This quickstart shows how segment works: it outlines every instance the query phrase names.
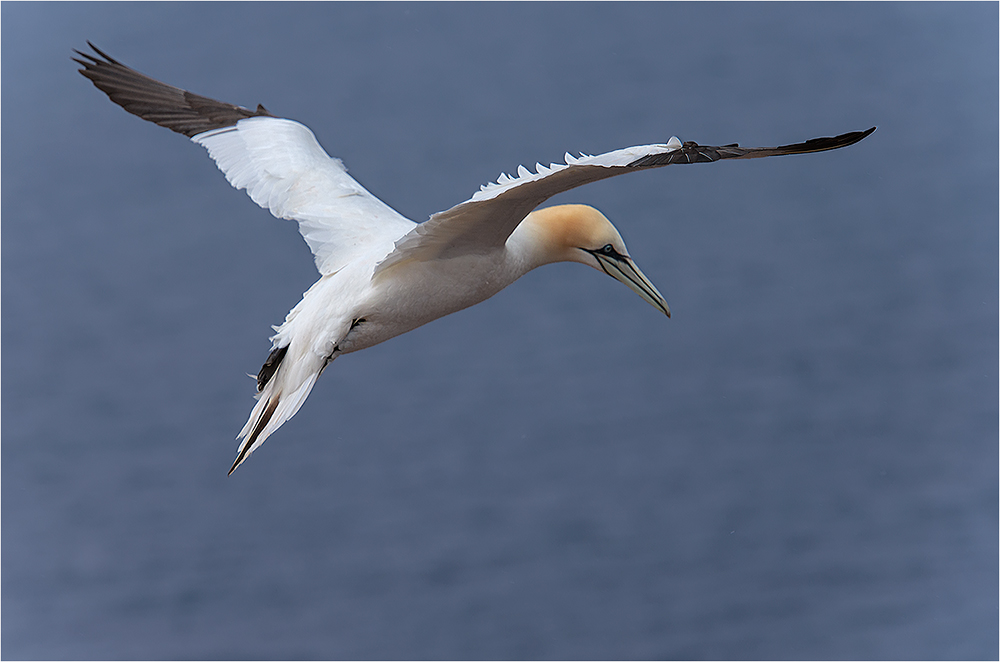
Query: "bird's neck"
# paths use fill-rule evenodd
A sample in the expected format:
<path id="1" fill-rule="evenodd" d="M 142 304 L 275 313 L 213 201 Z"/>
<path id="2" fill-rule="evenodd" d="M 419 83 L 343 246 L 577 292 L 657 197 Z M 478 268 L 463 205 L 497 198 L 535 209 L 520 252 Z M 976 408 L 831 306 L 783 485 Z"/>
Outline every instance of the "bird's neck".
<path id="1" fill-rule="evenodd" d="M 524 218 L 507 240 L 506 247 L 509 256 L 516 266 L 521 269 L 520 275 L 540 266 L 561 261 L 575 261 L 575 257 L 569 248 L 567 238 L 563 236 L 570 225 L 570 220 L 574 210 L 572 205 L 563 205 L 533 211 Z"/>

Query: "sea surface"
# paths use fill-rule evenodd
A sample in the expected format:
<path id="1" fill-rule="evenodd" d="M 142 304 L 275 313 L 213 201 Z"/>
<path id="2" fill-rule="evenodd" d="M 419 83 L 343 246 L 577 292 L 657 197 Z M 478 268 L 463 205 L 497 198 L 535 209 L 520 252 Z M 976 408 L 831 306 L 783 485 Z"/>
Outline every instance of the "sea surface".
<path id="1" fill-rule="evenodd" d="M 996 3 L 678 4 L 2 3 L 2 644 L 4 659 L 997 659 L 998 646 L 998 7 Z M 70 56 L 89 41 L 144 73 L 201 94 L 303 121 L 364 186 L 416 221 L 464 200 L 504 170 L 677 137 L 706 144 L 774 145 L 879 126 L 866 141 L 832 153 L 667 168 L 608 180 L 553 199 L 596 205 L 620 228 L 634 259 L 671 303 L 669 320 L 611 278 L 571 263 L 540 268 L 489 301 L 330 365 L 302 410 L 228 479 L 237 444 L 271 332 L 317 276 L 295 224 L 278 221 L 231 187 L 198 145 L 123 112 L 78 74 Z"/>

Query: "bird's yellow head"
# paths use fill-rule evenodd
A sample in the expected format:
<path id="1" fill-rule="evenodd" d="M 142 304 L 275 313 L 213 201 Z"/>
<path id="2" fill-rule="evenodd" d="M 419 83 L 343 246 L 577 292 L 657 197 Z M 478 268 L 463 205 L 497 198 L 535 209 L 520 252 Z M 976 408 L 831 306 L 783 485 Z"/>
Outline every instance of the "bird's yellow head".
<path id="1" fill-rule="evenodd" d="M 534 211 L 522 223 L 526 230 L 532 233 L 534 241 L 544 250 L 546 262 L 573 261 L 582 263 L 604 272 L 623 283 L 656 308 L 670 317 L 669 307 L 664 298 L 633 262 L 617 229 L 599 210 L 586 205 L 569 204 L 550 207 Z"/>

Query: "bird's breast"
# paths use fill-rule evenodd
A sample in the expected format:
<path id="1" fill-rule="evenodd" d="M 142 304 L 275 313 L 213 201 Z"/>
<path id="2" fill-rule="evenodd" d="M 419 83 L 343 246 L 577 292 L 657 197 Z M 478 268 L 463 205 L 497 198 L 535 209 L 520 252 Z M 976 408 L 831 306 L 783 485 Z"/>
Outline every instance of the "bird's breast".
<path id="1" fill-rule="evenodd" d="M 358 321 L 340 345 L 344 353 L 366 348 L 411 330 L 436 319 L 479 303 L 499 292 L 521 275 L 515 265 L 511 264 L 503 251 L 488 255 L 469 255 L 443 260 L 415 261 L 398 265 L 378 279 L 373 285 L 370 299 L 359 306 L 357 316 Z"/>

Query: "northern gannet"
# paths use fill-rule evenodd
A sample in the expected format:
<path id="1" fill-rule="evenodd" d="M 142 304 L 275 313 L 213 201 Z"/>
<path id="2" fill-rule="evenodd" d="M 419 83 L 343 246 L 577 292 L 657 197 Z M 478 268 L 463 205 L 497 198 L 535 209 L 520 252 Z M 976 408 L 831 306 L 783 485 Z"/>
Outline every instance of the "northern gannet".
<path id="1" fill-rule="evenodd" d="M 271 115 L 261 104 L 253 110 L 203 97 L 152 79 L 116 61 L 88 42 L 95 54 L 77 52 L 81 74 L 128 112 L 184 135 L 206 148 L 233 187 L 246 190 L 253 201 L 279 218 L 294 220 L 313 254 L 320 276 L 272 335 L 272 349 L 257 376 L 257 402 L 238 437 L 241 442 L 229 474 L 300 408 L 321 373 L 338 355 L 361 350 L 489 298 L 532 269 L 558 260 L 579 262 L 611 275 L 669 317 L 667 301 L 632 261 L 618 231 L 600 211 L 586 205 L 563 205 L 535 209 L 553 195 L 594 181 L 647 168 L 826 151 L 852 145 L 872 133 L 876 128 L 776 147 L 705 146 L 671 137 L 666 143 L 630 147 L 594 156 L 565 154 L 565 163 L 518 169 L 516 177 L 502 173 L 495 183 L 484 184 L 470 199 L 417 224 L 386 205 L 349 176 L 342 163 L 325 152 L 309 128 L 297 122 Z"/>

